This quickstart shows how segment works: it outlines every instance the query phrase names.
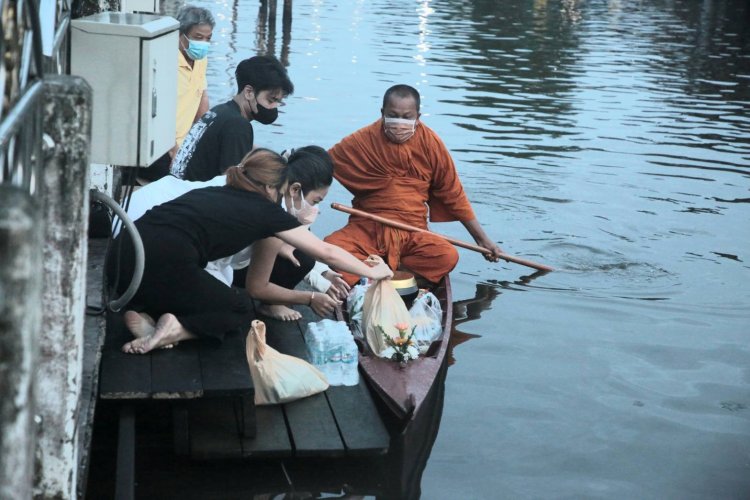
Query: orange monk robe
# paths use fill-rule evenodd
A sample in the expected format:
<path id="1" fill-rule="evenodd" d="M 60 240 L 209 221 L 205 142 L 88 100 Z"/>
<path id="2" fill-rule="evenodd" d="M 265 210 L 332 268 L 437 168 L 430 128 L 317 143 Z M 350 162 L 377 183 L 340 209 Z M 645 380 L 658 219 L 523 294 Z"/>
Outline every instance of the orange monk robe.
<path id="1" fill-rule="evenodd" d="M 452 159 L 445 145 L 432 130 L 420 122 L 413 136 L 404 144 L 396 144 L 388 140 L 383 131 L 383 123 L 381 119 L 348 136 L 329 150 L 334 163 L 334 175 L 354 196 L 352 203 L 354 208 L 426 229 L 429 206 L 429 219 L 433 222 L 468 221 L 476 217 L 460 182 Z M 325 241 L 339 246 L 362 259 L 373 253 L 382 256 L 393 270 L 401 266 L 435 283 L 454 268 L 458 260 L 457 250 L 442 238 L 430 234 L 405 231 L 352 215 L 345 227 L 326 237 Z M 356 283 L 357 276 L 344 274 L 345 279 L 351 284 Z"/>

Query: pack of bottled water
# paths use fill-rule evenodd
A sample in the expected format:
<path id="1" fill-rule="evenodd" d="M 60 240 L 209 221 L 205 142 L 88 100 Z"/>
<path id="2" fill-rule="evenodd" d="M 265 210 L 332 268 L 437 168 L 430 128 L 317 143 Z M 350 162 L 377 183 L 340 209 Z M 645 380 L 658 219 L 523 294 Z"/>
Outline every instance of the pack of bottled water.
<path id="1" fill-rule="evenodd" d="M 359 384 L 358 363 L 358 348 L 348 327 L 345 322 L 326 319 L 316 322 L 307 323 L 305 339 L 310 362 L 326 376 L 330 385 L 335 386 L 342 385 L 351 386 Z"/>

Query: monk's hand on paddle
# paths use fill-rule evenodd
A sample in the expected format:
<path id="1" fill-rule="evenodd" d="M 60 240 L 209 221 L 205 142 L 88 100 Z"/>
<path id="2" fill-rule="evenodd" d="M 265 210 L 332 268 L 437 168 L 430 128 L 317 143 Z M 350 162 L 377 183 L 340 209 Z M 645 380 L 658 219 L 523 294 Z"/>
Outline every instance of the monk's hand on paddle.
<path id="1" fill-rule="evenodd" d="M 347 297 L 350 289 L 351 288 L 342 277 L 342 275 L 331 270 L 328 270 L 322 273 L 322 276 L 328 280 L 331 284 L 326 293 L 334 299 L 342 300 Z"/>
<path id="2" fill-rule="evenodd" d="M 341 301 L 335 299 L 327 294 L 315 292 L 311 297 L 310 306 L 317 315 L 324 317 L 331 316 L 333 313 L 336 306 L 341 304 Z"/>
<path id="3" fill-rule="evenodd" d="M 369 255 L 364 261 L 364 263 L 371 267 L 375 273 L 372 277 L 373 279 L 378 280 L 389 278 L 393 277 L 393 272 L 379 255 Z"/>
<path id="4" fill-rule="evenodd" d="M 293 253 L 295 249 L 294 247 L 288 244 L 284 243 L 278 251 L 278 255 L 288 260 L 297 267 L 300 267 L 300 263 L 294 255 Z"/>
<path id="5" fill-rule="evenodd" d="M 495 243 L 488 239 L 477 241 L 478 245 L 490 251 L 483 254 L 485 259 L 491 262 L 497 262 L 501 259 L 501 255 L 505 252 Z"/>

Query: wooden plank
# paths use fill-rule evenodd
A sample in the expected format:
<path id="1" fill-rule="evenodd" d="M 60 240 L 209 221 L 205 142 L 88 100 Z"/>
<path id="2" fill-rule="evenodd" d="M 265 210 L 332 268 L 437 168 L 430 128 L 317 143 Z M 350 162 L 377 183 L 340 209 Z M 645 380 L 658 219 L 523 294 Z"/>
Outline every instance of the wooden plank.
<path id="1" fill-rule="evenodd" d="M 264 320 L 267 326 L 267 344 L 282 353 L 308 360 L 307 351 L 302 334 L 302 326 L 301 322 L 292 321 L 288 322 L 269 319 Z"/>
<path id="2" fill-rule="evenodd" d="M 99 372 L 101 364 L 101 356 L 106 330 L 106 321 L 103 292 L 103 272 L 104 258 L 107 245 L 107 239 L 88 239 L 87 284 L 86 300 L 87 314 L 84 321 L 84 343 L 82 361 L 82 380 L 79 416 L 76 420 L 76 433 L 79 437 L 78 442 L 78 469 L 77 490 L 78 496 L 83 497 L 88 479 L 91 443 L 96 405 L 98 394 Z"/>
<path id="3" fill-rule="evenodd" d="M 364 379 L 360 374 L 359 384 L 355 386 L 340 386 L 330 387 L 326 393 L 327 398 L 335 418 L 348 455 L 352 456 L 363 455 L 375 455 L 387 453 L 390 441 L 390 436 L 379 414 L 376 404 Z M 303 307 L 298 309 L 304 317 L 299 323 L 300 331 L 304 333 L 307 322 L 316 322 L 322 319 L 309 308 Z"/>
<path id="4" fill-rule="evenodd" d="M 340 436 L 336 422 L 331 411 L 324 393 L 320 393 L 309 397 L 285 404 L 284 409 L 296 456 L 302 457 L 307 456 L 344 456 L 345 448 Z"/>
<path id="5" fill-rule="evenodd" d="M 379 414 L 375 403 L 363 378 L 360 376 L 359 385 L 350 387 L 344 386 L 330 387 L 326 394 L 334 415 L 348 455 L 353 456 L 386 454 L 389 448 L 390 436 Z"/>
<path id="6" fill-rule="evenodd" d="M 344 444 L 341 439 L 336 422 L 324 393 L 315 395 L 283 405 L 296 456 L 306 456 L 317 455 L 334 456 L 343 455 L 345 451 Z M 269 319 L 265 321 L 267 325 L 267 343 L 272 347 L 283 353 L 306 359 L 307 355 L 299 324 L 295 322 L 284 322 Z"/>
<path id="7" fill-rule="evenodd" d="M 190 431 L 189 414 L 187 406 L 184 401 L 175 401 L 172 407 L 172 431 L 175 455 L 180 456 L 187 456 L 190 452 Z"/>
<path id="8" fill-rule="evenodd" d="M 204 397 L 228 397 L 242 399 L 236 403 L 240 405 L 240 416 L 245 420 L 242 424 L 241 433 L 246 437 L 253 437 L 257 430 L 255 415 L 254 392 L 252 380 L 246 356 L 245 343 L 246 334 L 230 334 L 226 336 L 223 342 L 206 344 L 199 351 L 200 357 L 203 392 Z"/>
<path id="9" fill-rule="evenodd" d="M 100 372 L 99 396 L 104 399 L 142 399 L 151 397 L 151 357 L 124 353 L 121 350 L 121 346 L 133 338 L 125 327 L 121 314 L 109 312 L 107 316 L 107 331 L 102 350 Z"/>
<path id="10" fill-rule="evenodd" d="M 239 416 L 241 420 L 240 425 L 240 436 L 243 438 L 252 438 L 256 436 L 257 432 L 256 410 L 256 406 L 254 402 L 254 394 L 243 394 L 245 395 L 233 397 L 239 409 Z"/>
<path id="11" fill-rule="evenodd" d="M 190 441 L 191 457 L 198 460 L 237 458 L 268 458 L 273 457 L 280 458 L 292 456 L 292 448 L 282 409 L 278 405 L 258 407 L 256 411 L 260 432 L 253 438 L 242 438 L 238 435 L 234 409 L 230 399 L 223 398 L 219 399 L 201 399 L 190 402 L 190 418 L 191 436 Z"/>
<path id="12" fill-rule="evenodd" d="M 147 356 L 151 358 L 151 381 L 152 397 L 156 399 L 197 398 L 203 395 L 200 357 L 198 352 L 201 341 L 194 340 L 182 343 L 170 349 L 159 349 L 152 351 Z"/>
<path id="13" fill-rule="evenodd" d="M 115 500 L 131 500 L 135 498 L 135 417 L 133 408 L 131 403 L 126 403 L 121 406 L 120 411 L 118 429 L 118 441 L 116 467 L 115 496 Z"/>
<path id="14" fill-rule="evenodd" d="M 245 334 L 228 334 L 223 342 L 206 344 L 200 351 L 200 359 L 203 389 L 205 397 L 213 397 L 232 396 L 240 393 L 254 395 L 253 386 L 245 351 Z"/>
<path id="15" fill-rule="evenodd" d="M 293 451 L 286 424 L 282 408 L 278 405 L 260 406 L 256 407 L 256 417 L 258 432 L 254 438 L 246 438 L 241 440 L 242 446 L 242 452 L 244 457 L 255 457 L 259 458 L 274 457 L 287 457 L 291 456 Z"/>
<path id="16" fill-rule="evenodd" d="M 234 458 L 242 458 L 242 448 L 232 401 L 226 397 L 216 399 L 201 399 L 192 401 L 189 407 L 190 449 L 191 458 L 200 460 Z"/>

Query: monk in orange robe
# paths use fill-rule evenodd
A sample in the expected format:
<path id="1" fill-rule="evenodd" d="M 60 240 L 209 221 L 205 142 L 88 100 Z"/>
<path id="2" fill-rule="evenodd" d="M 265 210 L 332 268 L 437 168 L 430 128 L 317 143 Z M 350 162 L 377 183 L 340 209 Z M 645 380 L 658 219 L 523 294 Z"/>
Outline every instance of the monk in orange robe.
<path id="1" fill-rule="evenodd" d="M 419 121 L 420 96 L 416 89 L 406 85 L 395 85 L 385 92 L 380 119 L 348 136 L 329 150 L 334 166 L 334 177 L 354 195 L 353 208 L 425 229 L 428 219 L 433 222 L 461 221 L 478 245 L 491 251 L 484 257 L 496 263 L 502 251 L 486 234 L 477 220 L 459 179 L 452 159 L 447 149 L 436 133 Z M 437 282 L 454 268 L 458 260 L 458 253 L 452 244 L 435 235 L 397 229 L 353 214 L 345 227 L 326 237 L 325 241 L 336 245 L 363 259 L 372 254 L 381 255 L 392 269 L 405 268 L 433 282 Z M 359 277 L 342 273 L 351 286 Z"/>

